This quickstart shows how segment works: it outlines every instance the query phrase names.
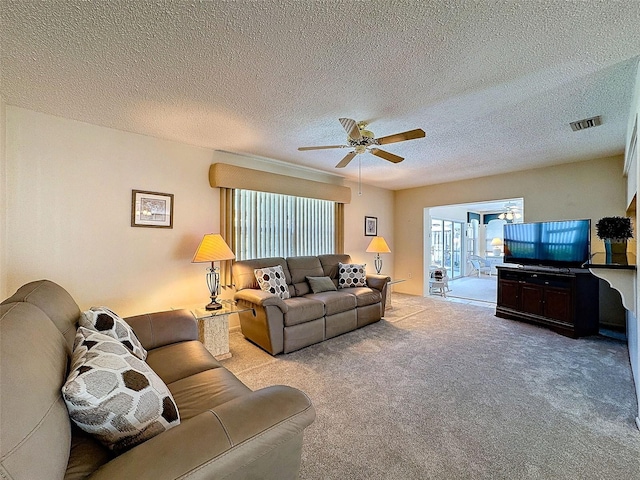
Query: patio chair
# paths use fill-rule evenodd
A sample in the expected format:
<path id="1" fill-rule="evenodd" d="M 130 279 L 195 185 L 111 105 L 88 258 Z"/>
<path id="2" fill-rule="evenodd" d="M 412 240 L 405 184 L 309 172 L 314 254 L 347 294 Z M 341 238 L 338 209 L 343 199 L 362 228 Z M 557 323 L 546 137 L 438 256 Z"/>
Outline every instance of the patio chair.
<path id="1" fill-rule="evenodd" d="M 483 273 L 488 274 L 490 277 L 492 274 L 492 269 L 491 265 L 487 264 L 486 260 L 481 257 L 477 255 L 469 255 L 469 261 L 474 269 L 472 273 L 479 277 Z"/>

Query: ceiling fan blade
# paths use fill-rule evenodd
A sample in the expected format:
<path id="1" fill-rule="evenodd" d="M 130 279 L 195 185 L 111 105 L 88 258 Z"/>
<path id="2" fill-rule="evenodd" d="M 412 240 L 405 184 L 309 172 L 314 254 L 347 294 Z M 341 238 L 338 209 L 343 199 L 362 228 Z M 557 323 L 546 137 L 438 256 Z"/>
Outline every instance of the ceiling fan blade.
<path id="1" fill-rule="evenodd" d="M 351 119 L 347 118 L 340 118 L 339 120 L 345 130 L 350 138 L 357 141 L 362 140 L 362 137 L 357 122 Z"/>
<path id="2" fill-rule="evenodd" d="M 372 148 L 369 150 L 372 154 L 391 162 L 396 163 L 403 162 L 404 158 L 388 152 L 377 148 Z"/>
<path id="3" fill-rule="evenodd" d="M 349 163 L 357 154 L 355 151 L 349 153 L 337 164 L 335 168 L 342 168 L 346 167 Z"/>
<path id="4" fill-rule="evenodd" d="M 426 136 L 425 132 L 421 129 L 415 129 L 413 130 L 382 137 L 375 140 L 377 144 L 382 145 L 409 140 L 415 139 L 422 138 Z"/>
<path id="5" fill-rule="evenodd" d="M 331 145 L 329 146 L 319 146 L 299 147 L 298 149 L 299 151 L 316 150 L 326 149 L 343 148 L 348 148 L 348 146 L 346 145 Z"/>

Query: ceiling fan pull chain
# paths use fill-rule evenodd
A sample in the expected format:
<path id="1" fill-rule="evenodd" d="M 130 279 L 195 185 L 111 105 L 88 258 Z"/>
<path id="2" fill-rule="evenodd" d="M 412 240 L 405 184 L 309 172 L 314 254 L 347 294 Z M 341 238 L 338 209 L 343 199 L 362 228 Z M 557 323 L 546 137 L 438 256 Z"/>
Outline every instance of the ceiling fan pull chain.
<path id="1" fill-rule="evenodd" d="M 358 165 L 359 163 L 358 170 L 358 195 L 360 196 L 362 195 L 361 184 L 361 157 L 358 157 Z"/>

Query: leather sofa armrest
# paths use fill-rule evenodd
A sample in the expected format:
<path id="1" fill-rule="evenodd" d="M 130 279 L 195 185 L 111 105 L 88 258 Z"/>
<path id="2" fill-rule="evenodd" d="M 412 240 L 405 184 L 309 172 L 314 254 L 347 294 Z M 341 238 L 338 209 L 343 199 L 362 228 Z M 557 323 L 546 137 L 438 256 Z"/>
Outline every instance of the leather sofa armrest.
<path id="1" fill-rule="evenodd" d="M 124 319 L 132 328 L 145 349 L 149 350 L 170 344 L 185 341 L 198 340 L 198 329 L 196 321 L 194 317 L 190 311 L 185 309 L 175 310 L 146 314 L 124 318 Z"/>
<path id="2" fill-rule="evenodd" d="M 315 418 L 315 411 L 308 397 L 299 390 L 284 386 L 275 386 L 265 388 L 237 398 L 208 411 L 202 413 L 124 453 L 101 467 L 88 478 L 92 480 L 109 480 L 115 478 L 134 478 L 138 480 L 158 480 L 183 478 L 187 477 L 194 480 L 217 478 L 239 479 L 251 477 L 248 473 L 263 468 L 260 462 L 267 458 L 277 449 L 287 448 L 284 444 L 298 436 Z M 260 471 L 260 478 L 289 478 L 279 470 Z"/>
<path id="3" fill-rule="evenodd" d="M 367 284 L 371 288 L 373 288 L 383 292 L 387 283 L 390 281 L 390 277 L 385 275 L 375 274 L 367 274 L 366 278 Z"/>
<path id="4" fill-rule="evenodd" d="M 244 289 L 235 293 L 234 298 L 236 300 L 244 300 L 244 301 L 259 307 L 264 307 L 272 305 L 279 307 L 282 312 L 286 313 L 290 307 L 277 295 L 258 289 Z"/>

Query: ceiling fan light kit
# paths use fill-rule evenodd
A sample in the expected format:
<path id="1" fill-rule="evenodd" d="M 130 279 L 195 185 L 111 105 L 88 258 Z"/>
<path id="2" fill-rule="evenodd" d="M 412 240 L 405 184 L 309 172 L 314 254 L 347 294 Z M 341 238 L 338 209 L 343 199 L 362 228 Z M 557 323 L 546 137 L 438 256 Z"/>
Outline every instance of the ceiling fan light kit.
<path id="1" fill-rule="evenodd" d="M 421 129 L 416 129 L 382 137 L 378 138 L 367 128 L 367 122 L 356 122 L 355 120 L 347 118 L 340 118 L 339 121 L 348 135 L 346 145 L 315 146 L 307 147 L 298 147 L 299 151 L 339 148 L 354 148 L 354 150 L 346 155 L 336 166 L 336 168 L 343 168 L 347 166 L 356 155 L 368 152 L 383 159 L 394 163 L 398 163 L 404 160 L 404 158 L 378 148 L 375 146 L 422 138 L 426 136 L 425 132 Z"/>

